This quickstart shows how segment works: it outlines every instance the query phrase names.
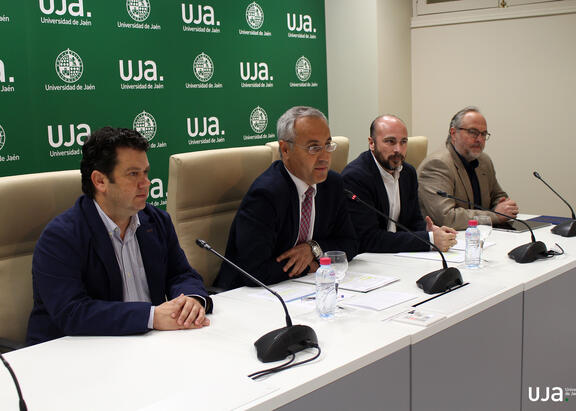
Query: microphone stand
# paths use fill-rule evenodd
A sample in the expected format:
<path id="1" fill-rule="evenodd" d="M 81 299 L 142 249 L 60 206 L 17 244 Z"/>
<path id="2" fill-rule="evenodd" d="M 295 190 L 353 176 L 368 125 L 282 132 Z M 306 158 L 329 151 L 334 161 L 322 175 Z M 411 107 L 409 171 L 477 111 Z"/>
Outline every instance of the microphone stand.
<path id="1" fill-rule="evenodd" d="M 254 343 L 256 350 L 258 359 L 262 362 L 270 362 L 282 360 L 291 354 L 294 354 L 307 348 L 310 348 L 318 344 L 316 333 L 311 327 L 302 325 L 293 325 L 285 303 L 279 294 L 270 288 L 253 276 L 213 249 L 206 241 L 200 239 L 196 239 L 196 244 L 201 248 L 208 250 L 240 272 L 245 276 L 277 297 L 280 301 L 284 309 L 286 322 L 286 327 L 281 328 L 270 332 L 261 337 Z"/>
<path id="2" fill-rule="evenodd" d="M 576 217 L 573 209 L 569 203 L 558 193 L 545 181 L 542 178 L 537 171 L 533 171 L 533 175 L 541 181 L 555 194 L 568 206 L 571 212 L 572 221 L 565 221 L 554 226 L 551 230 L 552 233 L 565 237 L 571 237 L 576 236 Z"/>
<path id="3" fill-rule="evenodd" d="M 442 259 L 443 268 L 439 270 L 434 271 L 423 276 L 417 280 L 417 284 L 426 294 L 433 294 L 443 292 L 455 286 L 464 284 L 460 272 L 456 267 L 448 267 L 447 263 L 443 254 L 435 244 L 416 235 L 410 230 L 398 222 L 386 215 L 378 209 L 362 200 L 358 196 L 347 189 L 344 189 L 346 196 L 353 201 L 357 201 L 383 217 L 391 221 L 403 230 L 414 235 L 415 238 L 432 247 L 439 253 Z M 448 281 L 435 281 L 435 286 L 429 289 L 424 285 L 432 279 L 441 279 L 442 277 Z"/>
<path id="4" fill-rule="evenodd" d="M 443 191 L 439 190 L 435 193 L 444 198 L 449 198 L 462 203 L 472 205 L 474 209 L 477 209 L 494 213 L 519 222 L 525 225 L 531 233 L 531 242 L 517 247 L 512 250 L 508 253 L 509 257 L 519 263 L 527 263 L 535 261 L 537 259 L 545 256 L 547 252 L 547 246 L 541 241 L 536 241 L 533 231 L 529 225 L 524 221 L 508 215 L 492 210 L 486 209 L 479 205 L 455 197 Z"/>

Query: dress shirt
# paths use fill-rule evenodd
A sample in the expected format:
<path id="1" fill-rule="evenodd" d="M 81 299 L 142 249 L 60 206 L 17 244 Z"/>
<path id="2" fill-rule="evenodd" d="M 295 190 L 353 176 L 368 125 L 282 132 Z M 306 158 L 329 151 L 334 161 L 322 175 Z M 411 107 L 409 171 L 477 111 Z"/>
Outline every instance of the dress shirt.
<path id="1" fill-rule="evenodd" d="M 302 205 L 305 198 L 305 193 L 311 186 L 314 190 L 312 200 L 312 205 L 310 219 L 310 226 L 308 234 L 306 241 L 312 240 L 314 228 L 315 216 L 315 202 L 316 188 L 316 184 L 310 186 L 306 183 L 297 177 L 292 174 L 287 168 L 286 170 L 296 186 L 299 198 L 299 213 L 300 219 L 302 212 Z M 298 240 L 297 238 L 293 246 L 297 245 Z"/>
<path id="2" fill-rule="evenodd" d="M 454 150 L 462 162 L 468 175 L 471 185 L 474 199 L 473 200 L 474 204 L 482 204 L 481 192 L 478 177 L 476 173 L 476 169 L 479 165 L 478 159 L 475 159 L 469 162 L 462 156 L 458 152 L 452 144 Z M 474 205 L 469 205 L 469 208 L 475 209 Z"/>

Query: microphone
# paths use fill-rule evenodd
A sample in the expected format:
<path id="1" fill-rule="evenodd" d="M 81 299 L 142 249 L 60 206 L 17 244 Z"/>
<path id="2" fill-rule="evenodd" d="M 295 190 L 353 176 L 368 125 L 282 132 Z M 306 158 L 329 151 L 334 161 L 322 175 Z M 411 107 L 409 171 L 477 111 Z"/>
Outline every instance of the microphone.
<path id="1" fill-rule="evenodd" d="M 460 271 L 454 267 L 448 267 L 447 263 L 443 254 L 435 244 L 426 239 L 421 238 L 401 224 L 388 216 L 370 204 L 362 200 L 348 189 L 344 189 L 347 198 L 362 204 L 381 216 L 391 221 L 403 230 L 409 233 L 424 243 L 434 248 L 441 255 L 443 268 L 432 272 L 425 275 L 416 281 L 418 287 L 428 294 L 434 294 L 446 291 L 455 286 L 462 285 L 463 281 Z"/>
<path id="2" fill-rule="evenodd" d="M 286 322 L 286 327 L 281 328 L 270 332 L 259 338 L 254 344 L 257 354 L 258 359 L 262 362 L 269 362 L 278 361 L 307 348 L 311 348 L 318 345 L 317 337 L 315 332 L 311 327 L 302 325 L 293 325 L 285 303 L 279 294 L 267 286 L 259 280 L 216 251 L 205 241 L 201 239 L 196 239 L 196 244 L 201 248 L 208 250 L 233 267 L 245 276 L 277 297 L 280 301 L 284 309 Z"/>
<path id="3" fill-rule="evenodd" d="M 508 256 L 519 263 L 527 263 L 532 262 L 539 258 L 544 258 L 547 254 L 547 246 L 541 241 L 536 241 L 533 231 L 529 225 L 524 221 L 508 215 L 492 210 L 486 209 L 479 205 L 455 197 L 443 191 L 438 190 L 436 192 L 439 196 L 452 199 L 456 201 L 471 205 L 476 209 L 491 212 L 519 222 L 525 225 L 531 233 L 531 242 L 517 247 L 509 252 Z"/>
<path id="4" fill-rule="evenodd" d="M 542 178 L 538 172 L 534 170 L 533 175 L 541 181 L 555 194 L 568 206 L 571 212 L 572 216 L 571 215 L 572 221 L 566 221 L 558 224 L 551 229 L 552 233 L 566 237 L 571 237 L 576 236 L 576 217 L 573 209 L 569 203 L 558 193 L 545 181 Z"/>
<path id="5" fill-rule="evenodd" d="M 9 372 L 16 388 L 19 400 L 19 410 L 22 411 L 27 411 L 27 406 L 23 397 L 19 383 L 17 378 L 13 370 L 8 362 L 4 357 L 0 351 L 0 359 Z"/>

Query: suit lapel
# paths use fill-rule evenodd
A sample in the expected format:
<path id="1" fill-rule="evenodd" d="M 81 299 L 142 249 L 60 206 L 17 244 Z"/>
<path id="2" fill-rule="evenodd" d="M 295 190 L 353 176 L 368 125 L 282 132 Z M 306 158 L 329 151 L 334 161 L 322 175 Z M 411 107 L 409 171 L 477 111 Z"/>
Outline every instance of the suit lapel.
<path id="1" fill-rule="evenodd" d="M 370 150 L 367 150 L 367 155 L 365 159 L 365 163 L 370 171 L 375 181 L 376 192 L 377 196 L 377 200 L 374 206 L 382 211 L 384 214 L 389 215 L 390 211 L 390 203 L 386 189 L 384 184 L 383 179 L 381 174 Z"/>
<path id="2" fill-rule="evenodd" d="M 162 255 L 163 246 L 160 242 L 156 224 L 145 211 L 141 211 L 137 214 L 140 220 L 140 226 L 137 230 L 136 233 L 144 267 L 146 274 L 151 300 L 153 304 L 159 304 L 165 300 L 163 281 L 163 275 L 159 275 L 164 272 L 164 260 L 165 256 Z"/>
<path id="3" fill-rule="evenodd" d="M 293 181 L 281 160 L 278 160 L 277 165 L 280 174 L 288 188 L 287 192 L 288 196 L 287 198 L 291 221 L 288 222 L 288 226 L 290 230 L 289 234 L 290 244 L 295 244 L 298 238 L 299 233 L 300 215 L 300 201 L 297 189 Z M 316 193 L 315 202 L 315 226 L 317 225 L 318 219 L 318 205 L 317 201 L 318 197 Z"/>
<path id="4" fill-rule="evenodd" d="M 84 196 L 80 202 L 80 207 L 93 236 L 94 248 L 97 254 L 105 268 L 106 273 L 102 273 L 108 278 L 109 287 L 108 292 L 111 300 L 123 301 L 123 283 L 121 274 L 116 257 L 112 242 L 101 218 L 92 199 Z"/>
<path id="5" fill-rule="evenodd" d="M 469 178 L 466 170 L 461 160 L 455 150 L 452 144 L 449 144 L 449 150 L 451 154 L 453 162 L 457 172 L 457 177 L 460 181 L 465 190 L 466 198 L 468 202 L 468 208 L 474 209 L 473 203 L 474 205 L 473 198 L 474 200 L 473 192 Z"/>
<path id="6" fill-rule="evenodd" d="M 479 159 L 479 165 L 476 169 L 477 176 L 480 188 L 481 193 L 482 207 L 487 208 L 491 208 L 491 194 L 489 190 L 490 185 L 489 182 L 489 173 L 487 169 L 487 163 L 483 159 L 483 155 Z"/>

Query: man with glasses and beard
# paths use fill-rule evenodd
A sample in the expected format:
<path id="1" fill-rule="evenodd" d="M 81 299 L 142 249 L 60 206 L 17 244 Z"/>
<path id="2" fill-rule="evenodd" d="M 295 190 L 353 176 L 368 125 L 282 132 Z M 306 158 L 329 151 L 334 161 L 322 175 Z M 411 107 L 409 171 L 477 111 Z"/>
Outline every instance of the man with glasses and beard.
<path id="1" fill-rule="evenodd" d="M 456 231 L 448 227 L 437 227 L 429 217 L 423 218 L 421 213 L 418 198 L 418 185 L 416 172 L 413 166 L 404 162 L 407 149 L 407 129 L 402 120 L 393 115 L 384 115 L 375 119 L 370 126 L 369 149 L 361 154 L 342 171 L 345 187 L 362 199 L 412 231 L 421 238 L 430 240 L 444 252 L 456 243 Z M 393 222 L 379 215 L 365 206 L 350 199 L 348 205 L 351 218 L 356 231 L 359 243 L 359 252 L 382 252 L 427 251 L 430 247 L 411 234 L 404 231 Z"/>
<path id="2" fill-rule="evenodd" d="M 336 149 L 336 143 L 333 143 L 326 118 L 323 113 L 312 107 L 296 106 L 285 112 L 277 122 L 277 131 L 281 159 L 275 162 L 255 180 L 243 199 L 231 226 L 226 252 L 228 258 L 266 284 L 274 284 L 301 275 L 316 271 L 323 250 L 343 250 L 350 261 L 356 254 L 357 245 L 354 231 L 346 207 L 341 176 L 329 170 L 332 152 Z M 214 285 L 227 290 L 245 285 L 256 286 L 224 262 Z"/>
<path id="3" fill-rule="evenodd" d="M 473 204 L 515 217 L 519 211 L 517 203 L 509 198 L 497 181 L 494 166 L 489 156 L 483 152 L 486 142 L 490 137 L 485 119 L 477 107 L 466 107 L 455 114 L 451 121 L 445 148 L 428 156 L 421 164 L 418 171 L 420 188 L 419 193 L 422 210 L 440 223 L 450 225 L 458 230 L 466 229 L 469 220 L 478 215 L 489 215 L 494 223 L 504 223 L 506 218 L 487 211 L 475 210 Z M 437 195 L 438 190 L 443 191 L 457 198 L 468 201 L 468 205 Z"/>

